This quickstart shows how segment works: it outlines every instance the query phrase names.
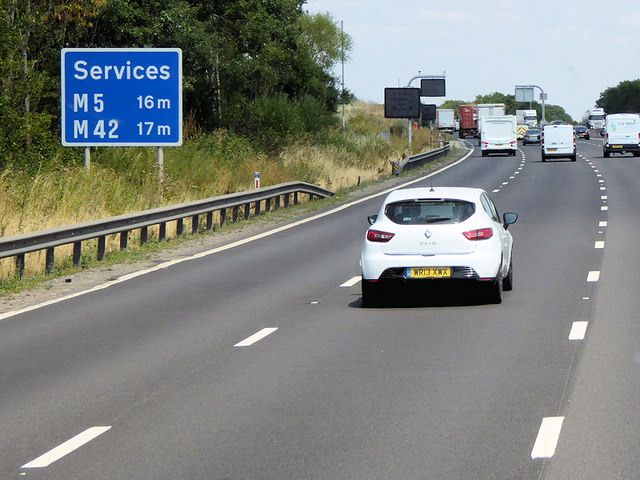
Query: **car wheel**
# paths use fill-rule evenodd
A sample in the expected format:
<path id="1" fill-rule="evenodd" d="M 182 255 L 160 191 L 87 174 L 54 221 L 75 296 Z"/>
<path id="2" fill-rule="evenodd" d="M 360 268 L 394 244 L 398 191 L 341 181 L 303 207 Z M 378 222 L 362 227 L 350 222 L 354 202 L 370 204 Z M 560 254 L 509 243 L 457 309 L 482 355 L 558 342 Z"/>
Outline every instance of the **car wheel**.
<path id="1" fill-rule="evenodd" d="M 502 282 L 503 286 L 503 291 L 511 291 L 513 288 L 513 263 L 511 259 L 509 266 L 509 269 L 507 274 L 503 280 Z"/>
<path id="2" fill-rule="evenodd" d="M 609 158 L 610 156 L 610 152 L 606 151 L 603 150 L 603 157 L 605 158 Z"/>
<path id="3" fill-rule="evenodd" d="M 571 161 L 575 162 L 577 159 L 577 157 L 575 153 L 571 158 Z"/>
<path id="4" fill-rule="evenodd" d="M 543 154 L 542 153 L 541 160 L 543 162 L 547 161 L 546 160 L 546 156 Z"/>
<path id="5" fill-rule="evenodd" d="M 502 303 L 503 281 L 499 273 L 496 278 L 489 283 L 488 288 L 488 292 L 487 296 L 490 303 L 497 304 Z"/>
<path id="6" fill-rule="evenodd" d="M 380 290 L 379 285 L 373 282 L 367 281 L 362 278 L 361 284 L 362 302 L 362 307 L 367 308 L 378 306 L 380 302 Z"/>
<path id="7" fill-rule="evenodd" d="M 482 157 L 486 157 L 487 156 L 487 152 L 486 151 L 482 151 L 482 154 L 481 152 Z"/>

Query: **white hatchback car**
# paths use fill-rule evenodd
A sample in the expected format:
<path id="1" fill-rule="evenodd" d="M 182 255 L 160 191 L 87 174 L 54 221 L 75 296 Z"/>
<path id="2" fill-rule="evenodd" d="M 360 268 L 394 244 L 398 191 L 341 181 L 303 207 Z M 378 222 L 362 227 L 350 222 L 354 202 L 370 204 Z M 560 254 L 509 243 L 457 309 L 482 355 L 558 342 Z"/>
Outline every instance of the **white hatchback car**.
<path id="1" fill-rule="evenodd" d="M 484 190 L 475 188 L 452 187 L 412 188 L 395 190 L 386 197 L 378 214 L 369 217 L 370 227 L 367 231 L 361 254 L 362 282 L 362 306 L 372 306 L 378 303 L 385 288 L 395 283 L 425 284 L 430 281 L 459 279 L 476 281 L 484 284 L 488 291 L 488 301 L 495 303 L 501 303 L 503 290 L 511 290 L 513 286 L 513 271 L 512 260 L 513 238 L 506 228 L 517 221 L 517 213 L 505 213 L 501 220 L 493 202 Z"/>

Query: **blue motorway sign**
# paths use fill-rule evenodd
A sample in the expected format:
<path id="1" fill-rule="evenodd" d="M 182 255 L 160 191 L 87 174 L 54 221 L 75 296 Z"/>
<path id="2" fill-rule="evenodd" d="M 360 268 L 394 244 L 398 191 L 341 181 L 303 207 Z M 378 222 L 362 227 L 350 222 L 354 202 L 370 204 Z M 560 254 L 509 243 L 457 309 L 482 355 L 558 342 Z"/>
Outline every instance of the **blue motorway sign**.
<path id="1" fill-rule="evenodd" d="M 61 98 L 62 144 L 66 146 L 178 146 L 182 144 L 182 51 L 177 48 L 95 48 L 63 49 L 61 57 Z"/>

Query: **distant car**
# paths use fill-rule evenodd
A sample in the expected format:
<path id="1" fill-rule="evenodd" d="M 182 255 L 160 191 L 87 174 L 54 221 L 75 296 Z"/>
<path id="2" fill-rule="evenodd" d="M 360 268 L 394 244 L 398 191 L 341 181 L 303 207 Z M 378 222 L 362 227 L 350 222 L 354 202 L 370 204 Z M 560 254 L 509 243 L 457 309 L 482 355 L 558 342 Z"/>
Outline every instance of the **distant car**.
<path id="1" fill-rule="evenodd" d="M 424 287 L 426 297 L 432 281 L 463 280 L 483 284 L 487 290 L 489 302 L 498 303 L 502 302 L 502 291 L 513 289 L 513 275 L 512 260 L 513 238 L 506 228 L 517 221 L 517 213 L 505 213 L 501 220 L 492 200 L 484 190 L 464 187 L 403 188 L 391 192 L 384 201 L 378 214 L 369 217 L 370 227 L 367 231 L 361 254 L 362 282 L 362 303 L 365 307 L 377 305 L 389 286 L 409 284 Z"/>
<path id="2" fill-rule="evenodd" d="M 529 128 L 526 132 L 523 138 L 523 145 L 526 145 L 530 143 L 540 143 L 541 141 L 541 130 L 537 128 Z"/>
<path id="3" fill-rule="evenodd" d="M 574 129 L 576 136 L 576 137 L 581 138 L 590 139 L 590 132 L 588 128 L 584 126 L 575 126 Z"/>
<path id="4" fill-rule="evenodd" d="M 564 123 L 563 121 L 559 120 L 555 120 L 551 122 L 550 125 L 563 125 Z"/>

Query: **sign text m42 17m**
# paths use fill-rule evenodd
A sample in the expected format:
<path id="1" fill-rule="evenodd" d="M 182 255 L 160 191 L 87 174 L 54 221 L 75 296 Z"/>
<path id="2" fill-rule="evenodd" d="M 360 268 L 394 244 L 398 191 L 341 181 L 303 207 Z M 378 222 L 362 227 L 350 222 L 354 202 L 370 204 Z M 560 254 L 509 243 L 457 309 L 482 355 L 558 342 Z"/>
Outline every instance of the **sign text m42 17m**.
<path id="1" fill-rule="evenodd" d="M 182 144 L 182 51 L 176 48 L 162 49 L 120 49 L 116 48 L 88 49 L 63 49 L 61 56 L 61 96 L 62 144 L 66 146 L 178 146 Z"/>

